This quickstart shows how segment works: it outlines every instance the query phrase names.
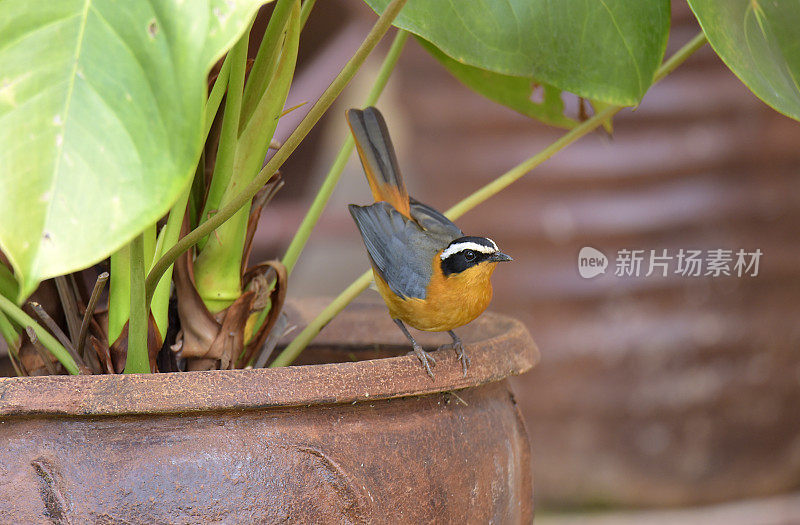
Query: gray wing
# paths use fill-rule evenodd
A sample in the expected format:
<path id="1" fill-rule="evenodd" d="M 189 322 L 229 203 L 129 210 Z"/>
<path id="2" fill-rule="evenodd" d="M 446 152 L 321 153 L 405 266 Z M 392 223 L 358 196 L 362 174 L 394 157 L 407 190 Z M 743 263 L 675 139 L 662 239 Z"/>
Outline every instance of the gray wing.
<path id="1" fill-rule="evenodd" d="M 435 254 L 446 246 L 437 237 L 432 237 L 417 224 L 404 216 L 386 202 L 378 202 L 369 206 L 348 205 L 349 209 L 360 231 L 373 266 L 394 293 L 404 298 L 425 298 L 432 271 L 432 261 Z"/>
<path id="2" fill-rule="evenodd" d="M 442 238 L 445 245 L 453 240 L 464 236 L 463 232 L 454 223 L 448 219 L 441 213 L 433 208 L 420 202 L 413 198 L 410 198 L 410 211 L 412 218 L 416 221 L 427 231 Z"/>

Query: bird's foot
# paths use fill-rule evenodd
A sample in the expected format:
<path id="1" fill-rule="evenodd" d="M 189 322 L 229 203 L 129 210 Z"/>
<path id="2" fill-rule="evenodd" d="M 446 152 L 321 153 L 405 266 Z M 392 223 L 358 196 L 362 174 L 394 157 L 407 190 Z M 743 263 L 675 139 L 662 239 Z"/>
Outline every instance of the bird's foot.
<path id="1" fill-rule="evenodd" d="M 434 357 L 429 353 L 422 349 L 422 347 L 416 344 L 413 347 L 413 351 L 419 360 L 429 376 L 434 380 L 434 375 L 432 371 L 431 366 L 436 366 L 436 361 Z"/>
<path id="2" fill-rule="evenodd" d="M 457 357 L 461 364 L 462 368 L 463 376 L 466 377 L 467 375 L 467 370 L 471 363 L 470 359 L 464 350 L 462 342 L 460 340 L 442 345 L 439 348 L 439 350 L 447 349 L 451 349 L 455 350 Z"/>

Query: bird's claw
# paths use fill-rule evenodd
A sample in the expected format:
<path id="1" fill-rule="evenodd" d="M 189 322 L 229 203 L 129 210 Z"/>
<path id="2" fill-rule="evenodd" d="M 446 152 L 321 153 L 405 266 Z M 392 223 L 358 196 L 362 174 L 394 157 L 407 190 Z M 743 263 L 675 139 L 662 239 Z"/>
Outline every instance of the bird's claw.
<path id="1" fill-rule="evenodd" d="M 413 349 L 414 353 L 420 361 L 429 376 L 434 380 L 434 375 L 430 367 L 436 365 L 436 361 L 434 357 L 429 353 L 422 349 L 422 347 L 418 345 L 414 345 Z"/>
<path id="2" fill-rule="evenodd" d="M 439 350 L 448 349 L 452 349 L 456 351 L 457 357 L 461 364 L 462 368 L 463 376 L 466 377 L 468 368 L 471 362 L 463 347 L 462 341 L 457 341 L 459 342 L 454 342 L 445 344 L 439 347 Z"/>

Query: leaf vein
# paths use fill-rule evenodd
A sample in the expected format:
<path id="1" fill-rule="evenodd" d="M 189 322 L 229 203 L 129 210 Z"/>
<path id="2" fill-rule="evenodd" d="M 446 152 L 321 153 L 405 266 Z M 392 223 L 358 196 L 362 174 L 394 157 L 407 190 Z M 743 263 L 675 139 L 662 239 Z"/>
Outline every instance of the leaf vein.
<path id="1" fill-rule="evenodd" d="M 73 56 L 73 64 L 68 83 L 61 122 L 62 133 L 65 133 L 68 116 L 73 95 L 84 38 L 91 0 L 85 0 L 83 10 L 80 16 L 81 17 L 80 26 L 76 42 L 76 46 Z M 65 140 L 63 136 L 61 142 L 56 144 L 56 150 L 55 163 L 53 169 L 53 176 L 49 191 L 53 192 L 57 183 L 58 174 L 63 156 L 63 147 Z M 56 199 L 50 199 L 45 209 L 43 225 L 45 226 L 49 223 L 50 213 L 52 209 L 52 202 Z M 35 258 L 31 268 L 36 268 L 41 251 L 37 249 Z"/>
<path id="2" fill-rule="evenodd" d="M 7 42 L 0 48 L 0 53 L 5 52 L 6 49 L 15 45 L 21 41 L 44 30 L 49 28 L 71 20 L 73 18 L 75 18 L 79 15 L 70 15 L 65 17 L 53 20 L 40 26 L 35 27 L 33 30 L 20 34 L 18 38 Z"/>
<path id="3" fill-rule="evenodd" d="M 618 24 L 615 16 L 604 0 L 599 0 L 600 4 L 606 9 L 613 24 L 619 35 L 621 40 L 630 56 L 637 74 L 637 82 L 639 95 L 643 94 L 643 84 L 642 86 L 643 78 L 639 65 L 631 48 Z"/>

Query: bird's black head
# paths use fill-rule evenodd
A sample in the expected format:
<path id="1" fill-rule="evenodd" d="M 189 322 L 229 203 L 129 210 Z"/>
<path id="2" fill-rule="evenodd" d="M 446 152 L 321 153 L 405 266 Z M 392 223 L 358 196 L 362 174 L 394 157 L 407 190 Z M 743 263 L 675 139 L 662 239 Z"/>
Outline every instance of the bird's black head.
<path id="1" fill-rule="evenodd" d="M 466 236 L 452 241 L 440 254 L 442 272 L 446 276 L 459 273 L 485 262 L 495 262 L 512 261 L 511 257 L 501 252 L 495 242 L 486 237 Z"/>

